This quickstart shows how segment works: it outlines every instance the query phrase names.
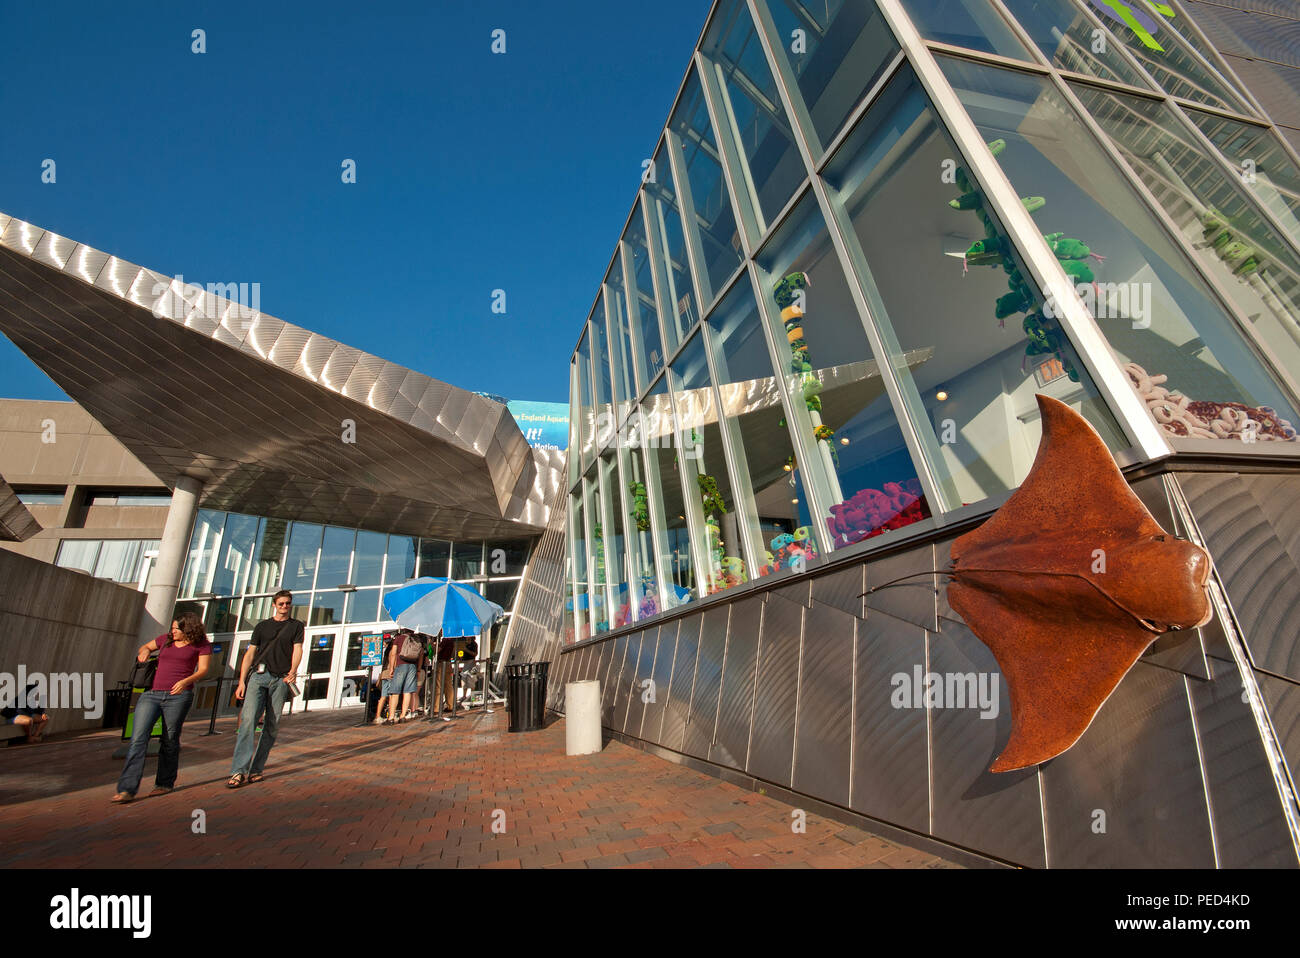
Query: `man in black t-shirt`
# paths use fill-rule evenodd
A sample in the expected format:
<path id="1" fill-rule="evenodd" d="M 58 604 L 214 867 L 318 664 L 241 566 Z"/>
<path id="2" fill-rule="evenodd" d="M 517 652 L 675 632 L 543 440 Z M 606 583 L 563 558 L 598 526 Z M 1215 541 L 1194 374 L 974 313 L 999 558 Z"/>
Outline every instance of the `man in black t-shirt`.
<path id="1" fill-rule="evenodd" d="M 262 780 L 266 762 L 277 735 L 278 723 L 284 704 L 294 692 L 293 684 L 301 657 L 305 631 L 304 623 L 289 616 L 293 593 L 283 589 L 273 597 L 275 616 L 257 623 L 240 666 L 240 680 L 235 696 L 244 700 L 234 751 L 231 776 L 226 785 L 231 788 Z M 254 748 L 254 737 L 259 719 L 263 724 L 262 733 Z"/>

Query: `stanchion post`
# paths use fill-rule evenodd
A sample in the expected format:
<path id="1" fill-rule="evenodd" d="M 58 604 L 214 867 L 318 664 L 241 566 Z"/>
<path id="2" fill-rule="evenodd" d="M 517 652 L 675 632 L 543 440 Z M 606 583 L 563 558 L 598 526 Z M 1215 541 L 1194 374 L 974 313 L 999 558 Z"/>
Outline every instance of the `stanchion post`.
<path id="1" fill-rule="evenodd" d="M 215 730 L 215 724 L 220 706 L 221 690 L 226 676 L 222 675 L 217 677 L 217 682 L 212 711 L 208 731 L 202 735 L 212 735 L 223 734 Z"/>

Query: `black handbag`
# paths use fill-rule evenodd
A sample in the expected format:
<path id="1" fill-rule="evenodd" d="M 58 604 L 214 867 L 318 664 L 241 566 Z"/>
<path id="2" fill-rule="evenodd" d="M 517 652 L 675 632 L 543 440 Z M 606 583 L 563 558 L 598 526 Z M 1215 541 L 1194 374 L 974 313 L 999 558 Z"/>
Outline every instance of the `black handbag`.
<path id="1" fill-rule="evenodd" d="M 152 689 L 158 665 L 158 653 L 154 652 L 145 662 L 136 661 L 133 667 L 130 679 L 130 688 L 148 690 Z"/>

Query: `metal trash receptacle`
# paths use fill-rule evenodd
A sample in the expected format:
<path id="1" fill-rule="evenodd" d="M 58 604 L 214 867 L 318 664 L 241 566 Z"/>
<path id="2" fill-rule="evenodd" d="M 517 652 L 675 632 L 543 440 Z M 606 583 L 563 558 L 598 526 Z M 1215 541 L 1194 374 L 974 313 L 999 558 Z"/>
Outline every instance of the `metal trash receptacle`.
<path id="1" fill-rule="evenodd" d="M 119 683 L 121 687 L 106 691 L 102 728 L 121 728 L 125 726 L 130 710 L 130 699 L 132 692 L 130 686 Z"/>
<path id="2" fill-rule="evenodd" d="M 506 665 L 507 679 L 507 707 L 509 714 L 508 732 L 530 731 L 543 728 L 546 696 L 546 685 L 549 662 L 537 662 Z"/>

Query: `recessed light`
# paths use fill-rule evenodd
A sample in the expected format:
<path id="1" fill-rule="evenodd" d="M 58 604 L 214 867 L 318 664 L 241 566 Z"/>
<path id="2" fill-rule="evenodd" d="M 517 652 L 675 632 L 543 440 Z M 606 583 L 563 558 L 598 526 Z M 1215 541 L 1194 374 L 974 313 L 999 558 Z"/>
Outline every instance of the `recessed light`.
<path id="1" fill-rule="evenodd" d="M 936 395 L 936 399 L 941 402 L 948 400 L 948 395 L 946 391 L 939 390 Z"/>
<path id="2" fill-rule="evenodd" d="M 849 438 L 845 437 L 841 437 L 840 441 L 842 445 L 848 445 L 850 442 Z"/>

